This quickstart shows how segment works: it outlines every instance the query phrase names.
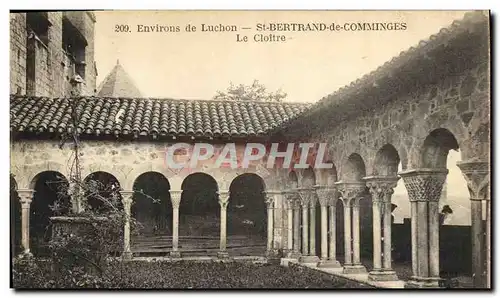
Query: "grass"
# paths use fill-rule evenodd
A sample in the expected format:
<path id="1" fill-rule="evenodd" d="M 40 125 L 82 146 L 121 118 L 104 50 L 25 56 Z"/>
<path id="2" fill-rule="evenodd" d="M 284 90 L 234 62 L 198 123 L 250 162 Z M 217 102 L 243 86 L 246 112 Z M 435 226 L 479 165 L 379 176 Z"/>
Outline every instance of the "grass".
<path id="1" fill-rule="evenodd" d="M 220 262 L 192 262 L 188 261 L 170 262 L 147 262 L 132 261 L 124 268 L 123 279 L 119 288 L 178 288 L 205 289 L 210 288 L 214 289 L 231 288 L 253 289 L 262 288 L 287 289 L 356 288 L 367 288 L 367 285 L 341 279 L 325 274 L 302 268 L 286 268 L 278 265 L 235 262 L 224 263 Z"/>

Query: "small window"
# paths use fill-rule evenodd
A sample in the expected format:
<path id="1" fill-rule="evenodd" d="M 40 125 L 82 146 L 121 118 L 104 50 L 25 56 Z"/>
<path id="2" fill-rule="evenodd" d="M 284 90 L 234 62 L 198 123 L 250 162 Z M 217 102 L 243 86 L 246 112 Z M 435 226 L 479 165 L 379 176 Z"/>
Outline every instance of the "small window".
<path id="1" fill-rule="evenodd" d="M 48 22 L 48 17 L 46 12 L 27 12 L 26 15 L 26 20 L 27 28 L 29 33 L 34 33 L 39 40 L 46 46 L 47 46 L 49 42 L 49 38 L 48 33 L 51 25 L 49 21 Z"/>

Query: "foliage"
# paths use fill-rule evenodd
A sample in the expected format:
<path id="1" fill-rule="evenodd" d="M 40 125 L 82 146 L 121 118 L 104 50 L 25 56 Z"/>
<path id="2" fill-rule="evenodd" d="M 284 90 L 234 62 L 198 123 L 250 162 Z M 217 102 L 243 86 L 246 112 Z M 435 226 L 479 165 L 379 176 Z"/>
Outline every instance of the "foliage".
<path id="1" fill-rule="evenodd" d="M 96 276 L 80 270 L 66 270 L 66 274 L 59 279 L 53 278 L 40 278 L 36 273 L 44 270 L 48 273 L 47 264 L 35 264 L 31 263 L 29 274 L 31 279 L 27 286 L 38 288 L 55 288 L 59 287 L 74 288 L 112 288 L 131 289 L 135 288 L 150 289 L 187 289 L 258 288 L 304 289 L 335 288 L 362 288 L 368 286 L 304 268 L 295 266 L 287 268 L 277 265 L 262 264 L 246 262 L 210 262 L 180 261 L 175 262 L 157 261 L 130 261 L 122 263 L 123 267 L 119 274 L 105 274 L 101 276 Z"/>
<path id="2" fill-rule="evenodd" d="M 245 84 L 234 85 L 231 81 L 230 85 L 226 91 L 217 91 L 217 92 L 213 99 L 216 100 L 241 101 L 257 101 L 280 102 L 286 98 L 287 94 L 280 89 L 274 92 L 269 92 L 266 87 L 257 80 L 254 80 L 251 85 L 243 85 Z"/>

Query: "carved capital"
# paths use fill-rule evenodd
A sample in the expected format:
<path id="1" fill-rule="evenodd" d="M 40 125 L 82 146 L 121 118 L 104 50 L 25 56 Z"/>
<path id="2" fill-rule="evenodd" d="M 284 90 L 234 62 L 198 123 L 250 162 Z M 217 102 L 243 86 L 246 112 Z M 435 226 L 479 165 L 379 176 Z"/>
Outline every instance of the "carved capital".
<path id="1" fill-rule="evenodd" d="M 29 208 L 34 196 L 35 190 L 29 189 L 18 189 L 17 191 L 21 205 L 22 208 L 24 209 Z"/>
<path id="2" fill-rule="evenodd" d="M 172 208 L 179 208 L 180 206 L 181 199 L 182 195 L 182 190 L 169 190 L 171 202 L 172 204 Z"/>
<path id="3" fill-rule="evenodd" d="M 221 205 L 221 209 L 226 209 L 229 202 L 230 192 L 228 191 L 219 191 L 218 193 L 219 203 L 220 207 Z"/>
<path id="4" fill-rule="evenodd" d="M 134 191 L 129 191 L 121 190 L 120 193 L 122 200 L 123 205 L 125 210 L 130 210 L 133 199 L 133 197 Z"/>
<path id="5" fill-rule="evenodd" d="M 325 206 L 331 205 L 332 197 L 336 197 L 335 196 L 336 189 L 332 187 L 328 186 L 320 185 L 316 185 L 315 188 L 316 194 L 318 198 L 319 202 L 322 207 L 327 207 Z"/>
<path id="6" fill-rule="evenodd" d="M 419 169 L 414 169 L 398 173 L 402 178 L 407 189 L 410 201 L 439 201 L 443 185 L 446 179 L 448 173 L 448 169 L 434 169 L 423 168 Z"/>
<path id="7" fill-rule="evenodd" d="M 295 204 L 297 193 L 292 191 L 284 191 L 283 194 L 285 196 L 285 200 L 287 208 L 288 209 L 293 209 Z"/>
<path id="8" fill-rule="evenodd" d="M 299 188 L 298 191 L 300 198 L 301 206 L 304 208 L 306 208 L 310 206 L 310 204 L 314 201 L 311 201 L 316 199 L 314 197 L 313 199 L 314 189 L 306 188 Z"/>
<path id="9" fill-rule="evenodd" d="M 352 200 L 353 204 L 358 204 L 362 194 L 365 192 L 366 188 L 366 184 L 363 182 L 344 182 L 340 181 L 336 183 L 335 183 L 343 201 L 345 206 L 349 206 L 349 204 Z"/>
<path id="10" fill-rule="evenodd" d="M 461 170 L 464 177 L 467 182 L 471 200 L 489 200 L 490 198 L 489 190 L 490 182 L 490 166 L 489 162 L 479 161 L 461 161 L 456 164 Z"/>
<path id="11" fill-rule="evenodd" d="M 399 177 L 395 176 L 369 176 L 362 179 L 366 181 L 366 185 L 372 197 L 372 202 L 376 204 L 381 202 L 390 201 L 392 195 L 399 179 Z"/>

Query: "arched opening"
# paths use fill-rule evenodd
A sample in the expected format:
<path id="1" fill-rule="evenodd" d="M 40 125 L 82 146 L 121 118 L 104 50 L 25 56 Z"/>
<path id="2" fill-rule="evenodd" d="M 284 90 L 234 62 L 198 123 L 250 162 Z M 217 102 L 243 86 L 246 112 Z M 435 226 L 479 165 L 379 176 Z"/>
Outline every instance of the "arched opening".
<path id="1" fill-rule="evenodd" d="M 217 183 L 212 176 L 204 173 L 193 173 L 186 177 L 183 182 L 181 187 L 183 191 L 182 193 L 179 212 L 179 247 L 184 255 L 194 255 L 198 254 L 205 255 L 216 255 L 219 248 L 220 230 L 220 206 L 218 202 L 218 188 Z"/>
<path id="2" fill-rule="evenodd" d="M 460 170 L 455 164 L 461 160 L 458 141 L 449 130 L 442 128 L 431 131 L 424 141 L 421 157 L 421 167 L 439 169 L 445 168 L 449 171 L 441 193 L 439 204 L 439 259 L 440 275 L 442 278 L 449 279 L 461 277 L 464 283 L 471 283 L 466 276 L 472 276 L 472 250 L 470 220 L 471 216 L 469 195 L 466 187 L 467 183 L 461 174 Z M 483 213 L 483 224 L 485 219 Z M 447 187 L 450 185 L 454 187 Z"/>
<path id="3" fill-rule="evenodd" d="M 301 186 L 304 188 L 312 188 L 316 183 L 316 179 L 315 174 L 313 169 L 309 166 L 308 168 L 304 169 L 301 181 Z"/>
<path id="4" fill-rule="evenodd" d="M 298 187 L 298 179 L 297 175 L 295 171 L 290 171 L 288 175 L 288 182 L 291 189 L 297 189 Z"/>
<path id="5" fill-rule="evenodd" d="M 263 179 L 255 174 L 248 173 L 240 175 L 233 180 L 230 186 L 230 196 L 227 213 L 228 250 L 230 255 L 264 255 L 266 250 L 267 222 L 267 207 L 265 201 L 265 187 Z"/>
<path id="6" fill-rule="evenodd" d="M 11 256 L 19 255 L 22 251 L 21 242 L 21 204 L 18 196 L 17 189 L 17 183 L 12 175 L 10 175 L 10 224 L 11 246 Z"/>
<path id="7" fill-rule="evenodd" d="M 131 241 L 133 252 L 138 254 L 160 252 L 168 252 L 172 244 L 171 238 L 172 236 L 172 205 L 169 191 L 171 186 L 168 181 L 161 173 L 155 172 L 147 172 L 140 175 L 135 181 L 133 187 L 134 192 L 133 203 L 131 209 L 131 215 L 136 221 L 138 229 L 138 233 L 132 235 Z"/>
<path id="8" fill-rule="evenodd" d="M 447 168 L 447 159 L 448 153 L 451 149 L 458 150 L 459 148 L 458 143 L 456 139 L 451 132 L 442 128 L 438 128 L 440 129 L 433 130 L 426 138 L 423 145 L 421 159 L 421 168 Z"/>
<path id="9" fill-rule="evenodd" d="M 71 201 L 68 195 L 68 188 L 69 184 L 67 180 L 61 173 L 53 171 L 44 171 L 35 176 L 31 184 L 35 191 L 33 200 L 30 206 L 30 249 L 33 254 L 38 256 L 47 254 L 48 243 L 51 239 L 52 233 L 50 225 L 50 217 L 69 213 L 71 209 Z"/>
<path id="10" fill-rule="evenodd" d="M 391 249 L 392 267 L 397 273 L 399 278 L 409 278 L 407 272 L 411 271 L 411 226 L 409 221 L 403 222 L 402 217 L 396 224 L 394 212 L 399 205 L 399 211 L 407 208 L 408 216 L 410 215 L 410 203 L 402 180 L 399 179 L 394 189 L 394 193 L 391 197 L 391 207 L 389 211 L 383 208 L 384 212 L 389 212 L 391 215 Z M 402 166 L 398 151 L 390 144 L 386 144 L 380 148 L 376 154 L 374 162 L 373 171 L 373 176 L 398 177 L 398 171 L 402 171 Z M 385 227 L 383 214 L 381 214 L 381 232 L 382 242 L 381 247 L 384 248 L 385 234 Z"/>
<path id="11" fill-rule="evenodd" d="M 338 199 L 336 203 L 336 252 L 337 260 L 341 261 L 345 260 L 345 256 L 344 249 L 345 249 L 344 242 L 345 241 L 344 236 L 344 228 L 345 230 L 344 221 L 344 205 L 342 200 Z"/>
<path id="12" fill-rule="evenodd" d="M 359 200 L 360 234 L 360 253 L 361 261 L 369 270 L 373 260 L 373 242 L 372 203 L 367 189 L 365 189 L 364 193 L 360 194 L 361 199 Z M 366 169 L 365 164 L 361 156 L 357 153 L 353 153 L 348 158 L 342 172 L 342 180 L 345 182 L 364 182 L 362 178 L 366 177 Z"/>
<path id="13" fill-rule="evenodd" d="M 87 202 L 86 210 L 100 214 L 105 214 L 111 212 L 115 212 L 118 210 L 122 210 L 123 206 L 120 193 L 120 185 L 117 179 L 112 174 L 101 171 L 100 171 L 89 174 L 84 181 L 84 185 L 85 197 Z"/>

